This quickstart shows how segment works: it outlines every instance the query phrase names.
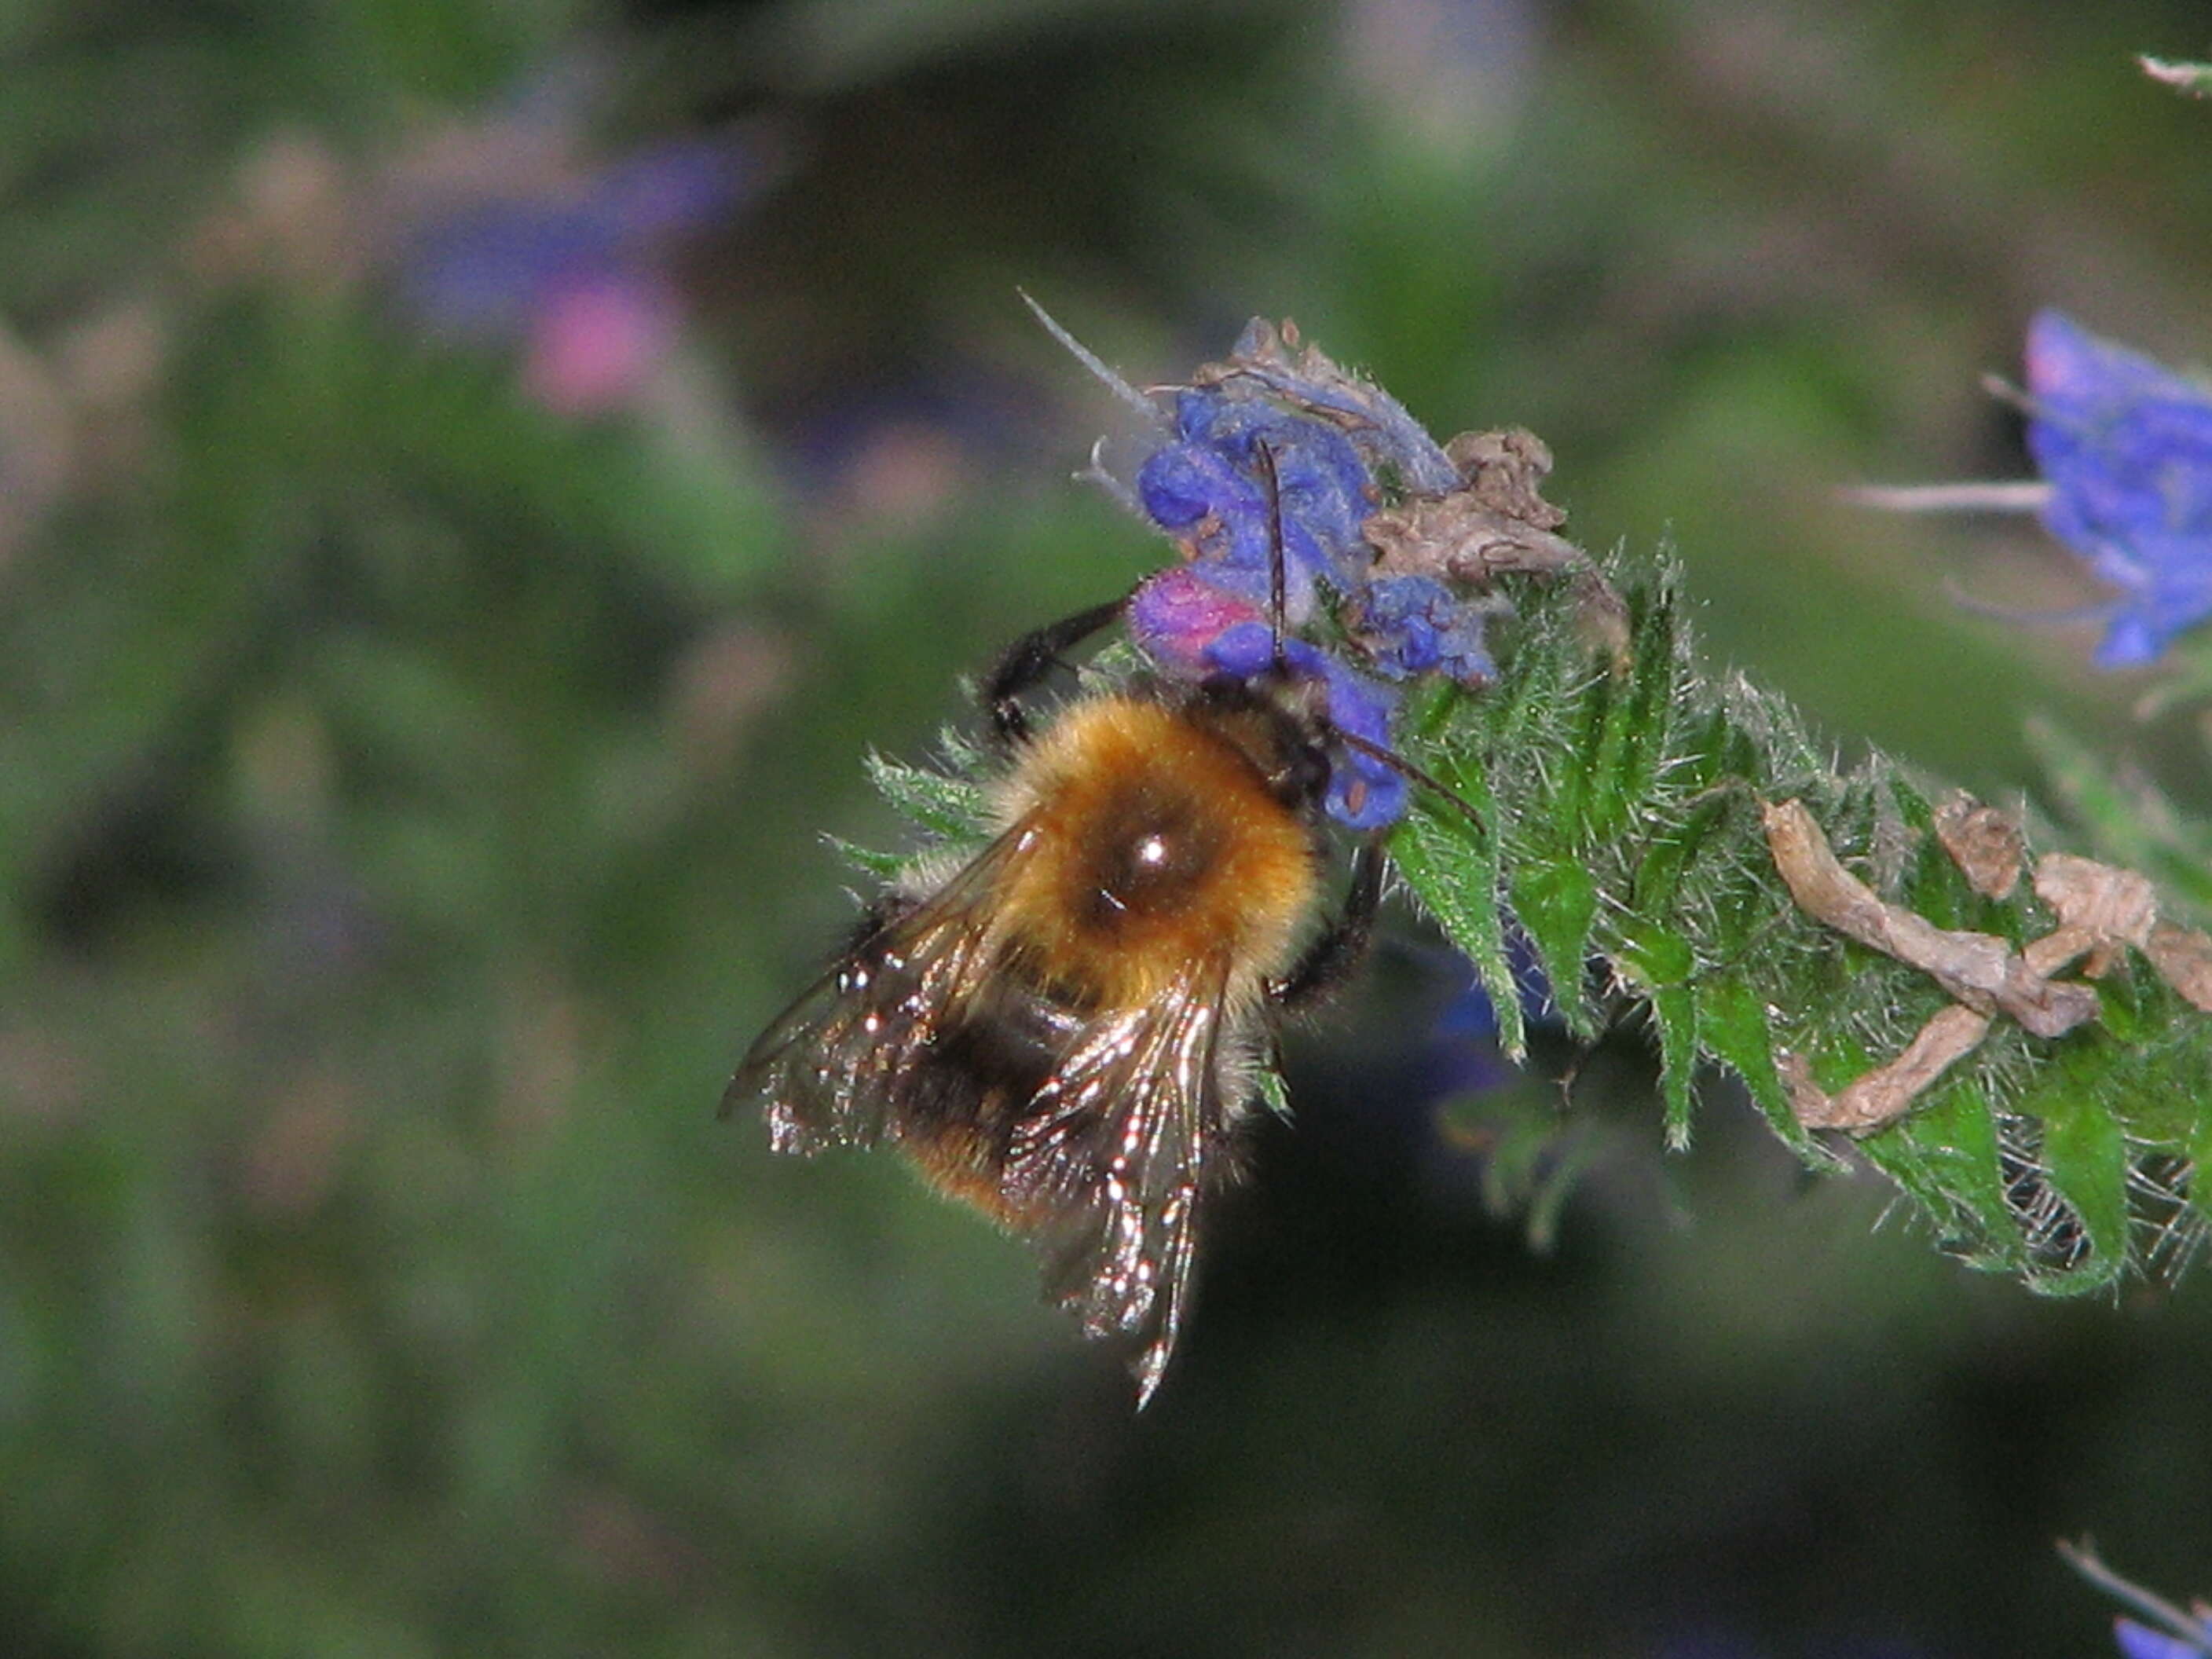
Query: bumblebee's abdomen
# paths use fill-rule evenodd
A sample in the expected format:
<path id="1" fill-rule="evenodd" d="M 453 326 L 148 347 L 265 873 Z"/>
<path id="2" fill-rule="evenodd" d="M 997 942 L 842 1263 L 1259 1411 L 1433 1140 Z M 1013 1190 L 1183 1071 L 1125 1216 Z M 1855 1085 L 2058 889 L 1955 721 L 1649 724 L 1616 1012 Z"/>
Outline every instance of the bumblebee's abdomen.
<path id="1" fill-rule="evenodd" d="M 1003 1225 L 1018 1226 L 1034 1221 L 1006 1188 L 1005 1179 L 1017 1136 L 1030 1118 L 1035 1098 L 1060 1069 L 1074 1023 L 1036 999 L 998 994 L 941 1027 L 906 1079 L 900 1138 L 927 1179 L 948 1194 L 975 1205 Z"/>
<path id="2" fill-rule="evenodd" d="M 1009 786 L 1011 813 L 1031 839 L 1006 896 L 1005 945 L 1022 975 L 1067 1003 L 1128 1006 L 1188 983 L 1194 962 L 1227 962 L 1232 1000 L 1241 1000 L 1286 966 L 1318 892 L 1316 836 L 1297 811 L 1282 802 L 1259 761 L 1236 735 L 1194 713 L 1137 697 L 1105 697 L 1074 706 L 1030 750 Z"/>

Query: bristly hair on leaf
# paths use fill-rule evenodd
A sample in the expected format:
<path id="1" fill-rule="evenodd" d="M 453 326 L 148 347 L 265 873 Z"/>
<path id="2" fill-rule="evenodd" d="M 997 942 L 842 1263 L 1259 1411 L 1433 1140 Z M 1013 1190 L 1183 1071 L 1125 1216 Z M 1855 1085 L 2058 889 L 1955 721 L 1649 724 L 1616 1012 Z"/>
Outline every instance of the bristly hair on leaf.
<path id="1" fill-rule="evenodd" d="M 1664 1122 L 1672 1144 L 1686 1142 L 1699 1073 L 1717 1065 L 1740 1078 L 1776 1132 L 1812 1165 L 1834 1164 L 1837 1127 L 1916 1204 L 1946 1251 L 2056 1293 L 2108 1285 L 2130 1267 L 2177 1267 L 2201 1244 L 2207 1221 L 2196 1171 L 2212 1139 L 2212 1028 L 2201 982 L 2158 963 L 2159 928 L 2185 931 L 2144 911 L 2133 949 L 2108 949 L 2075 980 L 2036 950 L 2072 924 L 2063 906 L 2025 883 L 1999 896 L 1980 890 L 1940 835 L 1942 794 L 1876 752 L 1846 771 L 1832 767 L 1781 698 L 1704 667 L 1678 607 L 1678 572 L 1620 557 L 1606 567 L 1633 619 L 1626 669 L 1593 672 L 1571 595 L 1554 584 L 1519 584 L 1496 688 L 1449 697 L 1438 716 L 1400 735 L 1415 761 L 1484 805 L 1489 836 L 1449 814 L 1417 812 L 1394 845 L 1407 883 L 1475 963 L 1502 1012 L 1511 999 L 1501 944 L 1510 918 L 1536 945 L 1571 1030 L 1590 1031 L 1620 1002 L 1644 1006 L 1662 1056 Z M 1806 908 L 1792 888 L 1770 808 L 1793 802 L 1894 941 L 1875 945 Z M 1947 1009 L 1960 1009 L 1979 1030 L 1931 1076 L 1887 1072 Z M 2005 1009 L 2061 991 L 2079 1023 L 2039 1037 Z M 1876 1121 L 1841 1124 L 1832 1108 L 1856 1086 L 1887 1106 Z"/>

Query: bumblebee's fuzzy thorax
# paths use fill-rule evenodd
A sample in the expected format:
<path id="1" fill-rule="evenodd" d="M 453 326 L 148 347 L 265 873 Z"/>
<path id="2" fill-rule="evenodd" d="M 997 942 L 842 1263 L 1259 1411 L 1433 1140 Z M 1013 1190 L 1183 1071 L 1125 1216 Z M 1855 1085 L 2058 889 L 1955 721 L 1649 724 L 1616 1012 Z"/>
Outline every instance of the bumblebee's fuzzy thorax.
<path id="1" fill-rule="evenodd" d="M 1030 847 L 1002 896 L 1000 945 L 1022 973 L 1074 1005 L 1131 1006 L 1170 994 L 1197 963 L 1226 963 L 1229 1003 L 1246 1006 L 1291 963 L 1300 933 L 1317 907 L 1321 851 L 1292 733 L 1279 712 L 1245 702 L 1221 707 L 1197 699 L 1174 707 L 1154 697 L 1115 693 L 1074 704 L 1024 750 L 999 791 L 1001 822 L 1021 824 Z"/>

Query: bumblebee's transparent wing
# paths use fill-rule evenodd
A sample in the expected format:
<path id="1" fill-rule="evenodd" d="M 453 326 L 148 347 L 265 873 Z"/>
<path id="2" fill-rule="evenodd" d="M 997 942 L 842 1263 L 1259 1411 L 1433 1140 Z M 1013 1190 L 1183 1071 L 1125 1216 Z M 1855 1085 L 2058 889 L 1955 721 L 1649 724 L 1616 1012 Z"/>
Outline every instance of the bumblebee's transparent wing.
<path id="1" fill-rule="evenodd" d="M 1026 1112 L 1005 1175 L 1006 1197 L 1018 1212 L 1028 1215 L 1044 1262 L 1046 1294 L 1078 1315 L 1087 1334 L 1139 1336 L 1145 1344 L 1133 1364 L 1141 1407 L 1157 1388 L 1178 1334 L 1196 1249 L 1198 1209 L 1207 1190 L 1225 1171 L 1227 1117 L 1220 1062 L 1228 965 L 1224 958 L 1200 962 L 1169 994 L 1142 1007 L 1102 1015 L 1088 1026 Z"/>
<path id="2" fill-rule="evenodd" d="M 775 1150 L 811 1154 L 830 1145 L 869 1145 L 881 1138 L 903 1079 L 912 1077 L 916 1056 L 951 1015 L 972 996 L 984 975 L 993 890 L 1025 844 L 1018 824 L 991 843 L 936 893 L 880 918 L 836 963 L 773 1021 L 750 1048 L 724 1093 L 720 1110 L 726 1117 L 744 1100 L 763 1097 Z"/>

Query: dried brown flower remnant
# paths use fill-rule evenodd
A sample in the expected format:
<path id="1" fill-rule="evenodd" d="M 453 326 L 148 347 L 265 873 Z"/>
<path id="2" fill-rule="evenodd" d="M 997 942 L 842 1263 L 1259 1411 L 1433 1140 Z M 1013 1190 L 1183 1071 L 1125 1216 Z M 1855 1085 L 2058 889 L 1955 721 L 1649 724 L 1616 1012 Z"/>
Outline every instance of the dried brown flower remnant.
<path id="1" fill-rule="evenodd" d="M 1936 805 L 1934 811 L 1935 830 L 1942 844 L 1976 891 L 1996 901 L 2008 897 L 2017 884 L 2026 854 L 2019 829 L 2007 815 L 1960 791 Z"/>
<path id="2" fill-rule="evenodd" d="M 2146 957 L 2179 994 L 2199 1009 L 2212 1013 L 2212 937 L 2201 931 L 2185 928 L 2161 921 L 2151 927 L 2143 947 Z"/>
<path id="3" fill-rule="evenodd" d="M 1629 648 L 1626 607 L 1579 546 L 1557 532 L 1567 519 L 1564 510 L 1543 499 L 1540 488 L 1553 465 L 1550 451 L 1539 437 L 1522 428 L 1459 434 L 1444 445 L 1444 453 L 1462 479 L 1462 487 L 1440 494 L 1417 494 L 1371 514 L 1362 523 L 1362 534 L 1376 552 L 1375 576 L 1428 576 L 1466 588 L 1486 589 L 1501 574 L 1571 574 L 1585 630 L 1594 643 L 1625 666 Z"/>
<path id="4" fill-rule="evenodd" d="M 2148 878 L 2069 854 L 2046 854 L 2034 866 L 2033 890 L 2057 917 L 2057 927 L 2017 953 L 1995 936 L 1938 928 L 1915 912 L 1884 901 L 1843 867 L 1819 825 L 1798 800 L 1762 807 L 1770 851 L 1799 908 L 1860 943 L 1928 973 L 1957 1000 L 1929 1019 L 1900 1054 L 1831 1096 L 1819 1087 L 1803 1055 L 1783 1054 L 1777 1064 L 1798 1120 L 1806 1126 L 1865 1135 L 1895 1120 L 1985 1036 L 1996 1014 L 2008 1014 L 2036 1036 L 2057 1037 L 2097 1017 L 2100 1005 L 2092 986 L 2051 977 L 2078 960 L 2091 980 L 2108 975 L 2128 947 L 2139 951 L 2176 992 L 2198 1009 L 2212 1012 L 2212 937 L 2158 920 L 2156 892 Z M 1936 809 L 1937 836 L 1977 891 L 2002 898 L 2016 885 L 2023 848 L 2018 825 L 1961 793 Z"/>
<path id="5" fill-rule="evenodd" d="M 2034 876 L 2034 891 L 2059 917 L 2059 928 L 2028 947 L 2028 954 L 2046 974 L 2086 953 L 2085 974 L 2100 979 L 2110 971 L 2122 945 L 2142 949 L 2157 919 L 2156 896 L 2150 882 L 2141 875 L 2071 854 L 2052 854 L 2039 860 Z"/>
<path id="6" fill-rule="evenodd" d="M 1955 1061 L 1978 1046 L 1992 1024 L 1991 1018 L 1955 1002 L 1934 1015 L 1895 1059 L 1863 1075 L 1832 1097 L 1818 1087 L 1803 1057 L 1786 1053 L 1778 1058 L 1778 1065 L 1798 1121 L 1807 1127 L 1864 1134 L 1893 1121 Z"/>
<path id="7" fill-rule="evenodd" d="M 1503 514 L 1541 529 L 1558 529 L 1566 521 L 1565 510 L 1541 499 L 1540 486 L 1554 467 L 1549 446 L 1527 428 L 1517 427 L 1459 434 L 1446 441 L 1443 450 L 1468 486 L 1468 491 Z"/>
<path id="8" fill-rule="evenodd" d="M 1796 902 L 1808 915 L 1852 939 L 1931 975 L 1957 1000 L 1980 1012 L 2002 1012 L 2038 1036 L 2056 1037 L 2096 1017 L 2098 1004 L 2094 990 L 2077 984 L 2054 982 L 2036 970 L 2004 940 L 1993 935 L 1940 928 L 1909 908 L 1885 902 L 1842 866 L 1816 822 L 1800 801 L 1792 800 L 1762 807 L 1770 851 Z"/>
<path id="9" fill-rule="evenodd" d="M 2087 956 L 2083 970 L 2092 979 L 2104 976 L 2118 961 L 2123 945 L 2138 951 L 2176 993 L 2201 1011 L 2212 1012 L 2212 936 L 2158 918 L 2156 891 L 2148 878 L 2136 872 L 2069 854 L 2053 854 L 2038 862 L 2034 890 L 2059 915 L 2060 927 L 2027 947 L 2026 957 L 2043 972 L 2052 972 L 2077 956 Z"/>
<path id="10" fill-rule="evenodd" d="M 1376 551 L 1376 574 L 1428 575 L 1474 586 L 1486 586 L 1502 574 L 1551 574 L 1589 565 L 1587 556 L 1571 542 L 1554 532 L 1565 522 L 1565 513 L 1541 498 L 1539 487 L 1553 465 L 1548 449 L 1535 435 L 1519 428 L 1461 434 L 1449 441 L 1444 451 L 1465 479 L 1465 487 L 1446 494 L 1417 495 L 1373 514 L 1362 525 L 1363 534 Z"/>

